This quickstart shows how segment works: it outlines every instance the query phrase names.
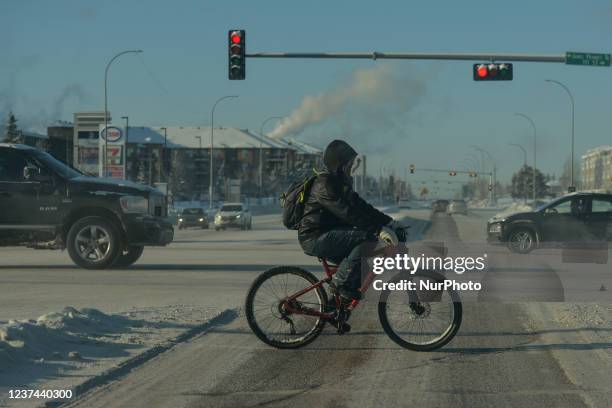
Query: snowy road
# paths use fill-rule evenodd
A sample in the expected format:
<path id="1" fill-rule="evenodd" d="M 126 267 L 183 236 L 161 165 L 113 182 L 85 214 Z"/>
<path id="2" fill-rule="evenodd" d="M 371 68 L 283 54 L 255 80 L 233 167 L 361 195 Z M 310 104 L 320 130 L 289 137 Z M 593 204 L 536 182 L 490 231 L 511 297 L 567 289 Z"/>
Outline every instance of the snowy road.
<path id="1" fill-rule="evenodd" d="M 465 305 L 463 326 L 455 340 L 437 353 L 418 353 L 401 350 L 384 335 L 371 306 L 366 303 L 352 318 L 354 331 L 340 338 L 329 329 L 306 349 L 279 352 L 264 345 L 253 336 L 240 315 L 157 356 L 116 378 L 114 382 L 92 389 L 72 404 L 81 407 L 164 407 L 323 406 L 403 406 L 415 404 L 426 407 L 503 407 L 526 406 L 555 407 L 607 407 L 612 405 L 612 388 L 608 382 L 612 371 L 612 311 L 609 304 L 531 303 L 511 304 L 470 302 Z M 66 254 L 15 249 L 0 249 L 0 320 L 35 318 L 50 311 L 62 310 L 65 306 L 92 307 L 107 313 L 122 313 L 131 310 L 159 312 L 174 304 L 216 311 L 241 307 L 248 286 L 259 273 L 272 265 L 289 264 L 316 270 L 318 262 L 300 252 L 294 234 L 279 227 L 278 216 L 260 216 L 255 219 L 253 231 L 181 231 L 171 247 L 147 251 L 141 261 L 129 270 L 85 271 L 72 267 Z M 426 235 L 430 239 L 483 244 L 483 223 L 491 213 L 478 211 L 466 216 L 437 215 Z M 539 281 L 550 282 L 551 277 L 568 285 L 563 275 L 567 268 L 552 257 L 539 257 L 536 265 L 510 256 L 504 248 L 495 248 L 496 259 L 491 266 L 496 271 L 511 265 L 518 271 L 531 270 Z M 406 211 L 415 218 L 428 218 L 427 211 Z M 58 379 L 43 376 L 40 384 Z"/>

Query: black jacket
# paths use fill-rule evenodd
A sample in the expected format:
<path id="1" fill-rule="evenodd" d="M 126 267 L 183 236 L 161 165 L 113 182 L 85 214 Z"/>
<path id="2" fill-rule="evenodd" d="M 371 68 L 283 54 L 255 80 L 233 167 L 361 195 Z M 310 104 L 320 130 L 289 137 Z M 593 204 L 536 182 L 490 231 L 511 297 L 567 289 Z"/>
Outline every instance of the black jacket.
<path id="1" fill-rule="evenodd" d="M 393 219 L 379 211 L 362 199 L 352 188 L 352 180 L 343 173 L 342 167 L 357 156 L 355 150 L 344 141 L 336 140 L 328 145 L 324 154 L 324 162 L 326 169 L 319 174 L 313 183 L 304 210 L 304 214 L 300 224 L 298 236 L 300 241 L 313 239 L 325 232 L 337 228 L 356 227 L 363 230 L 374 233 Z"/>

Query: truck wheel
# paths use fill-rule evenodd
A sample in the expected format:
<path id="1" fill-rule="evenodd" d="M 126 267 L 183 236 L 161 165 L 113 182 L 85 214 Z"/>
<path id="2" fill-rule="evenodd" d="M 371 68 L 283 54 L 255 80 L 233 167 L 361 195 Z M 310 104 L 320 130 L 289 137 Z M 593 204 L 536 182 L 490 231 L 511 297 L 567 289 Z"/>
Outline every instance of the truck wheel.
<path id="1" fill-rule="evenodd" d="M 123 251 L 119 256 L 113 265 L 115 267 L 127 267 L 131 265 L 137 261 L 142 255 L 144 250 L 144 246 L 130 246 L 127 251 Z"/>
<path id="2" fill-rule="evenodd" d="M 71 258 L 78 266 L 88 269 L 103 269 L 112 265 L 121 254 L 119 231 L 111 222 L 104 218 L 95 216 L 91 216 L 80 219 L 70 228 L 67 238 L 67 246 L 68 252 Z"/>

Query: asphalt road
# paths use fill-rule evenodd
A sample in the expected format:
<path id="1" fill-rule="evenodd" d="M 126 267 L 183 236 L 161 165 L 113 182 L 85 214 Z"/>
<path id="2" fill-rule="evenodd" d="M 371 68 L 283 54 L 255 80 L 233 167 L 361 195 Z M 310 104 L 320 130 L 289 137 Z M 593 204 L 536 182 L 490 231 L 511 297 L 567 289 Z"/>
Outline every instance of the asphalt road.
<path id="1" fill-rule="evenodd" d="M 502 303 L 493 299 L 501 293 L 494 291 L 491 302 L 467 302 L 464 307 L 464 321 L 458 336 L 442 350 L 429 353 L 418 353 L 401 349 L 388 339 L 378 323 L 374 302 L 365 302 L 351 317 L 353 332 L 340 338 L 330 327 L 310 346 L 297 350 L 275 350 L 264 345 L 251 334 L 242 315 L 230 322 L 158 356 L 114 382 L 93 390 L 72 405 L 80 407 L 350 407 L 406 407 L 612 407 L 612 364 L 610 328 L 605 329 L 599 342 L 587 337 L 589 328 L 566 330 L 551 322 L 551 314 L 536 304 Z M 146 293 L 163 301 L 178 299 L 230 307 L 240 306 L 250 282 L 268 266 L 280 264 L 302 265 L 310 269 L 316 267 L 316 261 L 301 254 L 292 233 L 279 228 L 275 217 L 262 218 L 254 231 L 225 232 L 189 231 L 172 247 L 149 255 L 132 270 L 89 274 L 63 266 L 43 272 L 32 266 L 11 268 L 3 266 L 2 277 L 11 284 L 27 286 L 24 281 L 38 276 L 51 287 L 60 275 L 66 279 L 78 272 L 81 288 L 112 288 L 122 297 L 124 285 L 144 285 Z M 564 296 L 564 290 L 548 289 L 549 282 L 561 282 L 555 263 L 546 259 L 516 261 L 502 248 L 491 251 L 490 273 L 483 277 L 492 286 L 515 285 L 517 294 L 526 284 L 509 280 L 505 273 L 511 266 L 521 273 L 532 271 L 528 281 L 547 290 L 536 291 L 537 295 Z M 452 243 L 452 250 L 465 249 L 474 242 L 482 244 L 485 212 L 466 216 L 436 216 L 428 233 L 427 239 Z M 108 283 L 113 279 L 122 284 Z"/>

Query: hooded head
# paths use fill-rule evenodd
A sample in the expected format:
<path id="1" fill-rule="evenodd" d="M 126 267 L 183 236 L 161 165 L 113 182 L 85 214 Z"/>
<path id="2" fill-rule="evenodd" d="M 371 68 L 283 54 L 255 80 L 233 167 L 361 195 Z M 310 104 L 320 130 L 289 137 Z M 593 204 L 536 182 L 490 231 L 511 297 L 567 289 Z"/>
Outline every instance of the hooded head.
<path id="1" fill-rule="evenodd" d="M 326 148 L 324 154 L 323 161 L 329 172 L 337 175 L 343 173 L 341 169 L 356 158 L 357 152 L 347 143 L 341 140 L 333 140 Z M 346 177 L 350 176 L 350 174 L 344 174 Z"/>

